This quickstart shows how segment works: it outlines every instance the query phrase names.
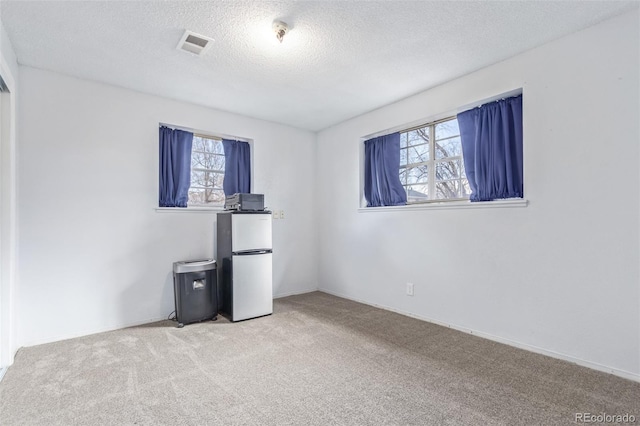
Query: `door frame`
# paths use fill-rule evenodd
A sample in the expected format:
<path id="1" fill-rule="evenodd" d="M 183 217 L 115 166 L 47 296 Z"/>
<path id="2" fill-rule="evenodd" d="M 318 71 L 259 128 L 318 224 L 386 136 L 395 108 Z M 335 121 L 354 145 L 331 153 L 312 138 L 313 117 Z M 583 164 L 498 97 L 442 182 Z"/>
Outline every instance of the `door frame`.
<path id="1" fill-rule="evenodd" d="M 16 338 L 16 317 L 15 308 L 17 249 L 17 205 L 16 138 L 16 81 L 3 55 L 0 52 L 0 77 L 4 83 L 5 90 L 0 95 L 1 120 L 0 127 L 0 378 L 4 373 L 5 369 L 13 363 L 15 353 L 17 349 Z"/>

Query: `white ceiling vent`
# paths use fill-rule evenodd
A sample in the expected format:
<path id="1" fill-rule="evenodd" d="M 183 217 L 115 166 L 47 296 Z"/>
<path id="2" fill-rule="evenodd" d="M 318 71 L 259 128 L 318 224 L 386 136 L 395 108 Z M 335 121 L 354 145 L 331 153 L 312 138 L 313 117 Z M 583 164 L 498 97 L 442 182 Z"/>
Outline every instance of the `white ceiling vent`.
<path id="1" fill-rule="evenodd" d="M 210 46 L 214 41 L 213 39 L 193 32 L 188 30 L 186 30 L 184 34 L 181 38 L 177 46 L 177 49 L 201 56 Z"/>

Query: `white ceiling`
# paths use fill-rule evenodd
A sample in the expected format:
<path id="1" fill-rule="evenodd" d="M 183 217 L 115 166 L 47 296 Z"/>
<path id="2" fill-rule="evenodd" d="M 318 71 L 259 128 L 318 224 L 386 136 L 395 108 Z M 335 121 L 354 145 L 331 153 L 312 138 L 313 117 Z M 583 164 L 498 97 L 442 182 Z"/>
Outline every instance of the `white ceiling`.
<path id="1" fill-rule="evenodd" d="M 2 0 L 0 4 L 0 16 L 21 64 L 45 69 L 311 130 L 316 131 L 406 97 L 637 7 L 637 1 L 501 1 L 495 2 L 423 1 L 127 1 L 35 2 Z M 202 58 L 176 50 L 176 46 L 185 29 L 211 37 L 216 41 Z M 280 46 L 270 26 L 275 18 L 287 22 L 292 28 Z"/>

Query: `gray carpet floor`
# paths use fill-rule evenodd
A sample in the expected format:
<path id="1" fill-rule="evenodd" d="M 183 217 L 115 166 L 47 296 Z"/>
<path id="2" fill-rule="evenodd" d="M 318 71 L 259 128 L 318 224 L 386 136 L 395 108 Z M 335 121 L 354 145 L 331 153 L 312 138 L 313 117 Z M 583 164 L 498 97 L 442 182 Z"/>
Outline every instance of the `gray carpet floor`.
<path id="1" fill-rule="evenodd" d="M 275 300 L 274 315 L 233 324 L 225 319 L 190 325 L 178 330 L 172 321 L 167 321 L 22 349 L 0 384 L 0 423 L 4 425 L 520 425 L 574 424 L 575 412 L 619 414 L 630 413 L 640 420 L 640 384 L 620 378 L 337 297 L 317 292 Z"/>

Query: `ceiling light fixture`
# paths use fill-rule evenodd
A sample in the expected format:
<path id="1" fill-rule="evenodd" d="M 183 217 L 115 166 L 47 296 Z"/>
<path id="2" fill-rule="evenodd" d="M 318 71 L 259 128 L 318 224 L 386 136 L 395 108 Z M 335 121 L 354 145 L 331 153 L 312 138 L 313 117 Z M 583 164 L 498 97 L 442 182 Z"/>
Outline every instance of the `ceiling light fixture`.
<path id="1" fill-rule="evenodd" d="M 276 33 L 276 37 L 279 42 L 282 43 L 283 39 L 289 28 L 288 27 L 286 23 L 279 21 L 274 21 L 272 27 L 275 33 Z"/>

